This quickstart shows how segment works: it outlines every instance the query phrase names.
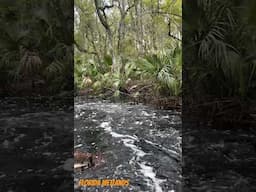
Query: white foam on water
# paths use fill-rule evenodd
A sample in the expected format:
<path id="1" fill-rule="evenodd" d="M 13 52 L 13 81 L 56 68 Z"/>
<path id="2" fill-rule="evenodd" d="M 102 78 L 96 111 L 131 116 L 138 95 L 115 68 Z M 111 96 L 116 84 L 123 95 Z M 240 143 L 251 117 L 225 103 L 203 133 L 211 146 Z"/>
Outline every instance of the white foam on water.
<path id="1" fill-rule="evenodd" d="M 140 121 L 136 121 L 135 124 L 138 125 L 142 125 L 144 123 Z"/>
<path id="2" fill-rule="evenodd" d="M 164 180 L 156 178 L 156 173 L 154 172 L 152 167 L 145 164 L 145 162 L 141 162 L 143 163 L 139 163 L 140 167 L 141 167 L 141 171 L 145 177 L 150 178 L 150 179 L 153 183 L 154 189 L 155 192 L 161 192 L 163 191 L 160 185 L 161 183 L 167 181 L 165 180 Z M 150 182 L 149 180 L 148 182 Z"/>
<path id="3" fill-rule="evenodd" d="M 143 116 L 152 116 L 152 115 L 145 111 L 142 111 L 141 114 Z"/>
<path id="4" fill-rule="evenodd" d="M 75 149 L 78 148 L 82 147 L 83 145 L 84 144 L 79 144 L 74 146 Z"/>
<path id="5" fill-rule="evenodd" d="M 110 125 L 110 122 L 102 122 L 100 125 L 100 127 L 105 128 L 103 129 L 114 137 L 117 138 L 129 138 L 134 140 L 138 140 L 139 139 L 135 136 L 127 135 L 120 134 L 112 131 L 112 129 Z"/>
<path id="6" fill-rule="evenodd" d="M 112 131 L 110 124 L 110 122 L 103 122 L 100 124 L 100 128 L 101 127 L 108 131 Z"/>
<path id="7" fill-rule="evenodd" d="M 135 153 L 138 157 L 142 157 L 146 155 L 146 153 L 138 148 L 134 143 L 134 140 L 130 139 L 122 139 L 123 142 L 125 146 L 131 148 Z"/>
<path id="8" fill-rule="evenodd" d="M 180 154 L 175 151 L 167 148 L 159 144 L 152 142 L 148 140 L 143 140 L 147 143 L 150 144 L 159 148 L 162 150 L 163 150 L 172 154 L 173 154 L 178 157 L 179 155 Z"/>
<path id="9" fill-rule="evenodd" d="M 133 156 L 134 161 L 136 159 L 138 162 L 137 162 L 140 167 L 140 171 L 143 175 L 145 177 L 145 181 L 150 185 L 155 192 L 161 192 L 163 191 L 160 185 L 162 183 L 166 181 L 166 180 L 159 179 L 156 177 L 156 173 L 154 171 L 153 167 L 146 165 L 146 162 L 139 162 L 141 158 L 147 154 L 137 146 L 133 143 L 139 139 L 135 136 L 125 135 L 117 133 L 113 131 L 110 125 L 110 122 L 102 122 L 100 125 L 100 127 L 104 128 L 105 131 L 112 135 L 112 137 L 119 138 L 123 138 L 120 140 L 122 140 L 124 145 L 129 148 L 134 152 L 137 157 L 138 158 L 134 158 Z M 129 162 L 130 164 L 132 163 L 130 162 Z"/>

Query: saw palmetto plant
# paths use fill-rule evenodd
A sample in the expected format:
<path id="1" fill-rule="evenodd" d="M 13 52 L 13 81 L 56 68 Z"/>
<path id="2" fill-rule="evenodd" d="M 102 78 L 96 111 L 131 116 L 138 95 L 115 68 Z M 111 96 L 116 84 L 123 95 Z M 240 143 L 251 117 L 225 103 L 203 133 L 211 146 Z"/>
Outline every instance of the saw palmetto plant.
<path id="1" fill-rule="evenodd" d="M 1 36 L 0 41 L 0 67 L 1 73 L 5 73 L 10 86 L 15 83 L 15 80 L 23 81 L 26 79 L 33 79 L 44 80 L 52 91 L 54 88 L 56 93 L 61 89 L 65 89 L 70 83 L 69 79 L 73 79 L 72 73 L 73 65 L 73 14 L 72 16 L 73 10 L 69 9 L 71 1 L 45 1 L 41 2 L 30 0 L 23 0 L 15 3 L 7 2 L 1 7 L 0 20 L 1 27 L 0 32 Z"/>
<path id="2" fill-rule="evenodd" d="M 241 1 L 231 1 L 209 0 L 205 1 L 199 0 L 192 5 L 184 7 L 192 8 L 191 10 L 187 9 L 185 12 L 183 25 L 184 31 L 184 67 L 187 72 L 185 85 L 187 85 L 186 89 L 191 93 L 195 95 L 210 95 L 218 97 L 228 97 L 237 96 L 245 99 L 252 96 L 255 92 L 256 75 L 255 70 L 255 50 L 256 46 L 254 29 L 255 30 L 255 25 L 248 25 L 250 18 L 250 14 Z M 197 87 L 189 87 L 190 84 L 197 85 Z M 190 4 L 193 2 L 185 2 Z"/>

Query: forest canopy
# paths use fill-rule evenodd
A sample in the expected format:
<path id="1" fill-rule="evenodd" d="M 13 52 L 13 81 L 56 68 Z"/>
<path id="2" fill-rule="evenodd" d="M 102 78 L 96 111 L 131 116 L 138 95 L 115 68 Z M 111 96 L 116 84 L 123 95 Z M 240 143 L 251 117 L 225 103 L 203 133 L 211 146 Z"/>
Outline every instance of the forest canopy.
<path id="1" fill-rule="evenodd" d="M 95 92 L 101 93 L 107 90 L 112 90 L 116 96 L 120 94 L 120 87 L 130 91 L 136 87 L 135 94 L 140 94 L 138 90 L 148 88 L 147 91 L 158 94 L 171 95 L 180 95 L 181 91 L 181 23 L 182 18 L 181 13 L 181 0 L 175 0 L 171 1 L 167 0 L 75 0 L 75 80 L 76 86 L 80 89 L 91 89 Z"/>

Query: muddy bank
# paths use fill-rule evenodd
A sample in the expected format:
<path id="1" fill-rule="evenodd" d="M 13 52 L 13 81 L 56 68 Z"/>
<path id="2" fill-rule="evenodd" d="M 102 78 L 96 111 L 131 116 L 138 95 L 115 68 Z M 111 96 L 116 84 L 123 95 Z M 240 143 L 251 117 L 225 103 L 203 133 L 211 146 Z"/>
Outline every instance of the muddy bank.
<path id="1" fill-rule="evenodd" d="M 209 98 L 204 100 L 198 101 L 184 101 L 183 106 L 185 106 L 183 110 L 183 114 L 186 119 L 204 123 L 218 129 L 218 127 L 226 127 L 239 128 L 243 127 L 243 128 L 247 129 L 247 127 L 256 127 L 256 105 L 255 101 L 245 101 L 238 98 L 224 98 L 220 99 L 216 98 Z"/>
<path id="2" fill-rule="evenodd" d="M 91 89 L 88 89 L 78 90 L 75 95 L 87 99 L 97 99 L 110 100 L 114 102 L 118 102 L 122 101 L 129 102 L 132 104 L 141 104 L 139 103 L 146 105 L 151 106 L 157 109 L 174 110 L 181 111 L 182 101 L 181 97 L 175 96 L 168 96 L 155 94 L 152 89 L 148 90 L 143 90 L 143 91 L 138 88 L 134 89 L 124 88 L 120 90 L 119 89 L 117 97 L 115 94 L 115 90 L 109 89 L 104 90 L 99 93 L 95 92 Z"/>

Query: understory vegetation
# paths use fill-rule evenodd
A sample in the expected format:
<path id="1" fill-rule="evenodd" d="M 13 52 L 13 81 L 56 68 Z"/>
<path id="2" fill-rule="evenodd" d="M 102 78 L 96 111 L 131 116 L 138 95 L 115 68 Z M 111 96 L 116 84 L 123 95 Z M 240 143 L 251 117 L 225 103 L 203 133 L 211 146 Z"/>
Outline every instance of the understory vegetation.
<path id="1" fill-rule="evenodd" d="M 175 1 L 123 0 L 102 1 L 92 0 L 87 1 L 81 0 L 75 0 L 75 86 L 80 94 L 90 94 L 99 96 L 106 95 L 113 97 L 125 96 L 135 98 L 145 97 L 152 98 L 160 97 L 181 96 L 182 72 L 181 27 L 181 1 Z"/>
<path id="2" fill-rule="evenodd" d="M 99 67 L 93 60 L 85 61 L 84 65 L 82 64 L 77 64 L 75 68 L 75 74 L 76 82 L 77 86 L 81 89 L 87 88 L 91 88 L 96 93 L 100 93 L 106 90 L 112 90 L 118 96 L 120 91 L 119 88 L 126 88 L 130 90 L 137 87 L 143 88 L 150 87 L 158 94 L 162 94 L 168 96 L 179 96 L 181 93 L 181 70 L 182 65 L 181 60 L 181 52 L 180 47 L 168 53 L 162 53 L 151 55 L 145 56 L 141 58 L 133 59 L 127 59 L 124 69 L 122 74 L 118 72 L 112 72 L 111 69 L 112 64 L 110 56 L 106 56 Z M 76 58 L 77 63 L 83 63 L 83 57 Z"/>
<path id="3" fill-rule="evenodd" d="M 74 6 L 71 1 L 48 0 L 40 2 L 32 0 L 22 0 L 18 1 L 5 1 L 1 4 L 0 23 L 1 24 L 0 35 L 0 95 L 12 95 L 51 94 L 59 93 L 64 90 L 73 91 L 73 10 L 70 8 Z"/>
<path id="4" fill-rule="evenodd" d="M 188 14 L 192 11 L 198 13 L 191 17 L 187 15 L 184 24 L 185 45 L 187 45 L 185 53 L 185 66 L 189 71 L 187 73 L 192 83 L 188 83 L 187 85 L 198 85 L 192 89 L 187 90 L 198 95 L 206 95 L 204 94 L 214 95 L 218 97 L 228 97 L 237 96 L 246 99 L 256 96 L 256 69 L 255 50 L 256 46 L 255 37 L 255 21 L 252 20 L 255 14 L 247 8 L 247 2 L 227 1 L 214 0 L 210 1 L 198 1 L 196 5 L 189 7 L 194 7 L 193 10 L 186 10 L 185 13 Z M 252 3 L 252 7 L 256 6 Z"/>
<path id="5" fill-rule="evenodd" d="M 183 57 L 184 61 L 183 70 L 183 89 L 184 95 L 183 100 L 187 104 L 196 104 L 203 114 L 207 114 L 205 109 L 209 111 L 210 116 L 214 116 L 218 119 L 225 118 L 231 118 L 233 122 L 239 121 L 244 118 L 253 120 L 256 112 L 255 102 L 256 94 L 256 37 L 255 28 L 256 30 L 255 15 L 256 5 L 255 1 L 249 1 L 211 0 L 207 1 L 197 0 L 196 2 L 186 1 L 184 9 L 183 32 Z"/>

